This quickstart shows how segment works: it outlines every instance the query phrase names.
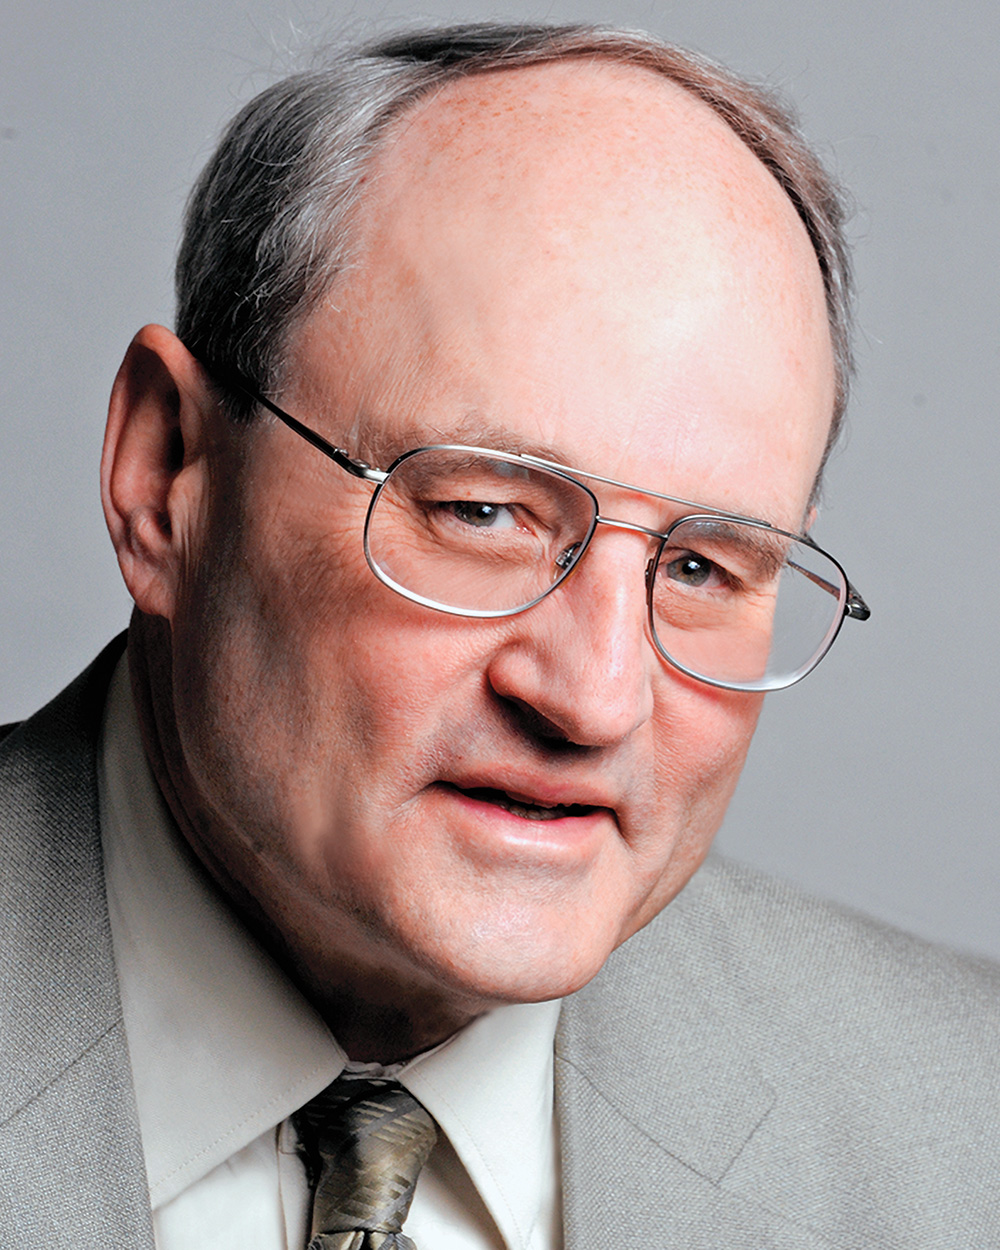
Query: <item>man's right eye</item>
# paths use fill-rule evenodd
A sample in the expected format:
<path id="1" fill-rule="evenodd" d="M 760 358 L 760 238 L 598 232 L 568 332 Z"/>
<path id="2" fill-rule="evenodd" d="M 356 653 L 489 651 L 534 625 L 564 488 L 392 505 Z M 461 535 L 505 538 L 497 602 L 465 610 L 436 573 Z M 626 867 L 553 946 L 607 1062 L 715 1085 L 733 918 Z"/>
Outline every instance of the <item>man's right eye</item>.
<path id="1" fill-rule="evenodd" d="M 440 503 L 438 507 L 464 524 L 478 528 L 503 529 L 515 528 L 517 524 L 511 508 L 507 505 L 475 500 L 454 500 Z"/>

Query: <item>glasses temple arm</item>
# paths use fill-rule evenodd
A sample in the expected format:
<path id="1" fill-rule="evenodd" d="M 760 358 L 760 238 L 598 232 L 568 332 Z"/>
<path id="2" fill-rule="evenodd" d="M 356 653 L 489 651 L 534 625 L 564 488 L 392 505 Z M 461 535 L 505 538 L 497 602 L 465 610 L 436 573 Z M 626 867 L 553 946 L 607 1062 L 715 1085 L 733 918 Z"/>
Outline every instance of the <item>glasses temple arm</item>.
<path id="1" fill-rule="evenodd" d="M 383 471 L 374 468 L 365 461 L 353 458 L 264 396 L 236 371 L 227 367 L 205 367 L 210 375 L 229 389 L 240 391 L 247 397 L 270 412 L 314 447 L 352 475 L 365 480 L 380 482 L 387 476 Z"/>
<path id="2" fill-rule="evenodd" d="M 848 580 L 844 612 L 846 616 L 862 621 L 869 619 L 871 612 L 864 600 Z M 839 596 L 839 588 L 835 585 L 794 561 L 788 560 L 788 566 L 799 572 L 814 584 L 835 597 Z"/>
<path id="3" fill-rule="evenodd" d="M 871 611 L 861 595 L 845 576 L 847 587 L 847 594 L 844 607 L 844 615 L 853 619 L 864 621 L 870 619 Z M 799 565 L 790 563 L 795 568 L 816 584 L 836 596 L 839 592 L 835 586 L 821 578 Z M 817 550 L 822 550 L 807 533 L 801 537 L 801 541 Z"/>

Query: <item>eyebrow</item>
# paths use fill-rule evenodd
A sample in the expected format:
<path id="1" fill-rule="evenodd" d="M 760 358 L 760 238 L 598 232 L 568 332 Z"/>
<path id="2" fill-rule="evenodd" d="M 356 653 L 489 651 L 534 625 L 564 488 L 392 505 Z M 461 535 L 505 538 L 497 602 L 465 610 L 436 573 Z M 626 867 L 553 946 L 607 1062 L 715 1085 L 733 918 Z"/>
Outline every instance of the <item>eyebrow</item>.
<path id="1" fill-rule="evenodd" d="M 573 469 L 569 460 L 557 446 L 528 439 L 503 426 L 486 422 L 471 413 L 456 421 L 443 424 L 424 422 L 405 425 L 400 431 L 389 433 L 377 419 L 365 415 L 357 422 L 358 436 L 366 454 L 378 468 L 384 469 L 402 454 L 420 447 L 455 444 L 502 452 L 513 455 L 529 455 L 554 462 L 569 470 Z"/>

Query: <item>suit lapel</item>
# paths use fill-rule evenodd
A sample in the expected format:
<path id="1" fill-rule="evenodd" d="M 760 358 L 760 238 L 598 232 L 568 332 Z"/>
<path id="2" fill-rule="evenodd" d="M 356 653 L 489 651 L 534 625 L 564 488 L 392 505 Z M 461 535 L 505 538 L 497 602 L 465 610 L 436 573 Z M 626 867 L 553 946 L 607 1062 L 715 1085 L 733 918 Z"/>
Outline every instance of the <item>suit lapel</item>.
<path id="1" fill-rule="evenodd" d="M 0 967 L 4 988 L 0 1013 L 0 1052 L 17 1057 L 0 1092 L 0 1235 L 2 1244 L 68 1244 L 79 1250 L 109 1246 L 152 1247 L 148 1197 L 111 944 L 99 834 L 95 756 L 105 689 L 123 645 L 120 638 L 65 692 L 7 738 L 0 756 L 0 830 L 4 844 L 0 886 Z"/>
<path id="2" fill-rule="evenodd" d="M 692 977 L 683 905 L 670 915 L 675 906 L 616 952 L 596 979 L 564 1003 L 556 1045 L 556 1101 L 562 1147 L 563 1205 L 566 1250 L 612 1245 L 680 1250 L 831 1250 L 829 1242 L 767 1207 L 766 1197 L 727 1190 L 720 1181 L 775 1102 L 775 1093 L 760 1074 L 747 1047 L 716 1014 Z"/>

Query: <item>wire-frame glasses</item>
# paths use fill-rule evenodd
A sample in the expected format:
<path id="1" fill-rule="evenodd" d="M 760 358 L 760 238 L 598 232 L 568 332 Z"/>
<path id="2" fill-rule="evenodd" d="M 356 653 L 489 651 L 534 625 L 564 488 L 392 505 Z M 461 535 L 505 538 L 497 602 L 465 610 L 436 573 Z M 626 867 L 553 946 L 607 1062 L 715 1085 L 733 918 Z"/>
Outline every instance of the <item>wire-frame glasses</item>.
<path id="1" fill-rule="evenodd" d="M 694 679 L 730 690 L 767 691 L 788 687 L 809 673 L 830 649 L 845 618 L 869 619 L 869 609 L 847 578 L 840 564 L 807 536 L 779 529 L 762 520 L 733 514 L 536 457 L 462 445 L 432 445 L 407 451 L 382 470 L 349 455 L 276 405 L 230 369 L 210 370 L 223 385 L 243 392 L 354 477 L 374 485 L 364 527 L 364 553 L 374 576 L 403 597 L 437 611 L 474 618 L 506 617 L 528 610 L 560 586 L 579 565 L 599 525 L 640 532 L 654 544 L 644 571 L 650 636 L 662 659 Z M 662 532 L 600 513 L 596 494 L 581 478 L 672 503 L 686 511 Z"/>

